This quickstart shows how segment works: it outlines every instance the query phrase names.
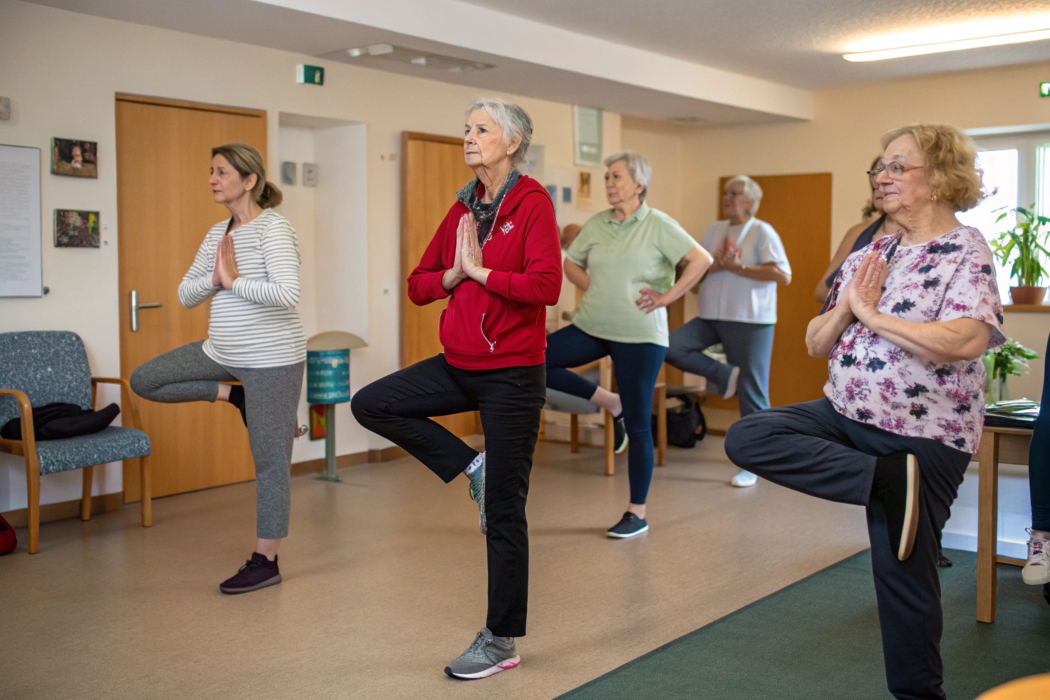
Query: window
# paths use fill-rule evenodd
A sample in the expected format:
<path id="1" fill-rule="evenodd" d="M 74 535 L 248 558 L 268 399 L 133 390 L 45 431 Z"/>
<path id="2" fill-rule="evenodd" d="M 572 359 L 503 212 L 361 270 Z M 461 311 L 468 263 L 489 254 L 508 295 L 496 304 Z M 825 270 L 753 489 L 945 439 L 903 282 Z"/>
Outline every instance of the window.
<path id="1" fill-rule="evenodd" d="M 1014 223 L 1013 216 L 996 223 L 1001 212 L 997 210 L 1003 207 L 1029 207 L 1034 204 L 1037 212 L 1044 215 L 1050 211 L 1050 131 L 990 135 L 972 135 L 978 147 L 978 165 L 984 172 L 983 181 L 987 192 L 994 193 L 973 209 L 958 215 L 960 221 L 981 231 L 989 241 Z M 999 290 L 1005 300 L 1011 283 L 1009 268 L 997 264 Z"/>

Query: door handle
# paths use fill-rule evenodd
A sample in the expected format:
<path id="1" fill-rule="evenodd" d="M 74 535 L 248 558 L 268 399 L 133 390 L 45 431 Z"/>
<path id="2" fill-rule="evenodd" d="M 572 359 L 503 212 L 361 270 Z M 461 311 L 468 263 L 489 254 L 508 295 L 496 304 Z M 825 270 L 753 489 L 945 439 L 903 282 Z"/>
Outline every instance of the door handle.
<path id="1" fill-rule="evenodd" d="M 137 290 L 131 290 L 130 295 L 130 311 L 131 331 L 136 332 L 139 330 L 138 309 L 157 308 L 163 307 L 161 302 L 156 302 L 140 303 L 138 299 L 138 294 Z"/>

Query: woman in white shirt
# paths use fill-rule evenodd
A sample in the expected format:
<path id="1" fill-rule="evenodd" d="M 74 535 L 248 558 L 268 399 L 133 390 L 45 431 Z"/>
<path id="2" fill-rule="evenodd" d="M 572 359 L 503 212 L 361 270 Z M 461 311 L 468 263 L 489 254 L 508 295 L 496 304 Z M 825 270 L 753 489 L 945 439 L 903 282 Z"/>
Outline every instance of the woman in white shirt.
<path id="1" fill-rule="evenodd" d="M 762 189 L 749 177 L 741 175 L 727 181 L 723 196 L 723 208 L 730 218 L 713 222 L 701 242 L 703 248 L 714 252 L 714 261 L 703 280 L 698 296 L 698 316 L 670 334 L 666 362 L 681 370 L 705 377 L 711 386 L 726 399 L 738 394 L 741 417 L 769 407 L 768 388 L 777 299 L 777 286 L 791 284 L 791 269 L 780 237 L 771 225 L 755 218 L 762 196 Z M 753 486 L 758 479 L 753 473 L 742 470 L 732 479 L 732 485 L 740 487 Z M 721 343 L 727 362 L 723 363 L 704 354 L 704 349 Z"/>
<path id="2" fill-rule="evenodd" d="M 172 350 L 136 368 L 130 380 L 133 390 L 148 400 L 171 403 L 193 401 L 229 401 L 239 409 L 247 428 L 257 477 L 257 546 L 251 558 L 234 576 L 220 584 L 220 591 L 230 594 L 252 591 L 281 582 L 277 561 L 278 546 L 288 531 L 290 503 L 289 466 L 306 356 L 306 339 L 295 307 L 300 295 L 299 260 L 296 233 L 285 218 L 271 208 L 281 203 L 282 192 L 265 178 L 262 158 L 253 146 L 235 143 L 214 148 L 209 183 L 215 201 L 229 208 L 231 217 L 214 225 L 206 235 L 191 266 L 178 287 L 180 304 L 189 309 L 211 299 L 208 338 Z M 237 387 L 221 382 L 241 382 Z"/>

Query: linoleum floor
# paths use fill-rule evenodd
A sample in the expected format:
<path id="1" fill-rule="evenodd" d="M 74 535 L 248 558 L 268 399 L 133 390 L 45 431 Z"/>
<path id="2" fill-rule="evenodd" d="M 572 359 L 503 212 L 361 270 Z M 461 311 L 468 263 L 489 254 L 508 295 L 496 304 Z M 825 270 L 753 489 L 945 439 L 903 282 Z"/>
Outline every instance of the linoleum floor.
<path id="1" fill-rule="evenodd" d="M 283 584 L 249 594 L 225 597 L 216 587 L 248 557 L 254 543 L 254 483 L 247 483 L 155 500 L 155 527 L 140 528 L 137 505 L 94 517 L 89 523 L 72 520 L 43 525 L 40 554 L 27 555 L 21 529 L 19 551 L 0 560 L 0 698 L 551 698 L 867 547 L 863 510 L 821 501 L 761 481 L 752 489 L 734 489 L 726 482 L 736 472 L 725 456 L 720 437 L 710 436 L 693 450 L 670 450 L 668 467 L 657 468 L 649 500 L 650 533 L 627 541 L 607 540 L 603 531 L 616 522 L 627 503 L 626 454 L 617 459 L 617 476 L 604 477 L 600 450 L 585 448 L 573 456 L 565 444 L 539 443 L 528 505 L 531 541 L 530 633 L 518 641 L 521 667 L 478 682 L 454 681 L 441 672 L 471 641 L 486 619 L 485 547 L 465 479 L 446 486 L 412 458 L 342 469 L 343 483 L 327 483 L 305 476 L 293 479 L 292 532 L 280 551 Z"/>

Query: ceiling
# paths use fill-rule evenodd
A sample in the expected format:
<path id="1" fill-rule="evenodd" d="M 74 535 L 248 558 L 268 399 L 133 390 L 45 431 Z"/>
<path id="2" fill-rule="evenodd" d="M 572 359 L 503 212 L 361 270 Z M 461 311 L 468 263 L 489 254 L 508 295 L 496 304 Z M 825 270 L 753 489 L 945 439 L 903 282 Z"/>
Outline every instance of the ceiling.
<path id="1" fill-rule="evenodd" d="M 741 123 L 812 119 L 812 91 L 919 75 L 1050 60 L 1050 41 L 871 63 L 848 63 L 840 53 L 867 48 L 896 34 L 896 45 L 915 43 L 916 30 L 939 28 L 970 36 L 1050 25 L 1050 0 L 790 0 L 570 0 L 190 0 L 30 0 L 50 7 L 284 50 L 315 57 L 476 87 L 589 106 L 645 118 L 693 123 Z M 414 65 L 350 58 L 346 48 L 385 43 L 496 65 L 494 69 L 457 74 Z"/>

